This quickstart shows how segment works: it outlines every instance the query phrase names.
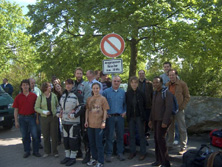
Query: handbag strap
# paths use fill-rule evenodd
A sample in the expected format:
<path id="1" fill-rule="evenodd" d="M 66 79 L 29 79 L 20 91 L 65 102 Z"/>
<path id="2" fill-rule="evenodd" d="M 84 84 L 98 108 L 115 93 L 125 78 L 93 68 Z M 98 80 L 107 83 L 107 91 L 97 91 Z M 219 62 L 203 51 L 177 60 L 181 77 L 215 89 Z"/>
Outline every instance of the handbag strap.
<path id="1" fill-rule="evenodd" d="M 215 152 L 210 155 L 207 161 L 207 167 L 213 167 L 215 157 L 219 154 L 222 153 L 221 151 L 217 151 L 219 152 Z"/>

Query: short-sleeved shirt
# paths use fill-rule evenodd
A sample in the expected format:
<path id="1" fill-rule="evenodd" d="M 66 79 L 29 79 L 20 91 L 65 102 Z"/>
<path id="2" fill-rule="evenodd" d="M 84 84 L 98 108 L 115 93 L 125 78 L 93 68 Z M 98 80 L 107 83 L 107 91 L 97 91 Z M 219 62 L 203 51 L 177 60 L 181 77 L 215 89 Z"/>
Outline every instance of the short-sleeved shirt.
<path id="1" fill-rule="evenodd" d="M 97 96 L 94 96 L 90 97 L 87 99 L 86 108 L 88 111 L 88 123 L 90 128 L 101 128 L 101 125 L 104 117 L 104 113 L 106 115 L 107 113 L 105 112 L 109 109 L 109 105 L 106 99 L 106 98 L 101 95 Z"/>
<path id="2" fill-rule="evenodd" d="M 31 92 L 29 92 L 28 96 L 26 96 L 22 93 L 21 93 L 18 95 L 16 97 L 13 104 L 13 108 L 18 108 L 18 114 L 23 115 L 30 115 L 35 113 L 34 106 L 35 106 L 35 102 L 37 98 L 37 95 Z"/>

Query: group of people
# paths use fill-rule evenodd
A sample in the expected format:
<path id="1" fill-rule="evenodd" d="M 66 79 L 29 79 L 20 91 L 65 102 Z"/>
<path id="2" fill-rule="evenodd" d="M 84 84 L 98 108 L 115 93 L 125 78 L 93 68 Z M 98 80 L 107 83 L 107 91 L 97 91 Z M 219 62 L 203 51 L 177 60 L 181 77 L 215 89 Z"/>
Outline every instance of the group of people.
<path id="1" fill-rule="evenodd" d="M 44 153 L 43 157 L 48 157 L 51 153 L 58 158 L 58 152 L 57 147 L 59 140 L 61 143 L 61 135 L 59 126 L 60 118 L 62 123 L 63 141 L 65 152 L 65 157 L 60 163 L 69 166 L 73 165 L 78 157 L 82 157 L 81 143 L 84 143 L 84 148 L 85 156 L 82 162 L 89 166 L 104 167 L 104 161 L 111 162 L 113 153 L 113 141 L 116 140 L 117 154 L 117 158 L 121 161 L 125 161 L 124 152 L 124 147 L 125 117 L 128 125 L 129 133 L 130 153 L 128 159 L 132 159 L 137 155 L 135 138 L 138 133 L 140 148 L 139 160 L 144 160 L 147 155 L 146 147 L 147 145 L 146 136 L 149 136 L 149 129 L 154 130 L 156 160 L 151 166 L 169 167 L 170 165 L 168 154 L 168 148 L 173 147 L 175 122 L 176 121 L 179 129 L 181 149 L 179 153 L 182 154 L 186 151 L 187 143 L 187 135 L 185 121 L 184 109 L 190 98 L 187 84 L 178 78 L 177 70 L 171 69 L 171 65 L 168 61 L 164 63 L 165 74 L 154 78 L 152 82 L 146 79 L 144 69 L 138 72 L 139 78 L 135 76 L 131 77 L 129 81 L 130 87 L 127 92 L 120 88 L 121 80 L 120 76 L 114 76 L 111 82 L 107 80 L 107 75 L 101 72 L 95 76 L 95 71 L 89 70 L 85 73 L 88 81 L 83 81 L 83 71 L 81 67 L 76 68 L 74 75 L 77 80 L 66 79 L 64 91 L 60 81 L 57 77 L 52 79 L 52 83 L 47 82 L 43 83 L 40 90 L 33 86 L 33 79 L 23 80 L 20 85 L 21 93 L 16 97 L 13 104 L 15 121 L 15 127 L 20 127 L 25 153 L 22 157 L 26 158 L 30 155 L 31 149 L 30 145 L 32 136 L 33 148 L 33 155 L 40 158 L 39 149 L 41 141 L 39 134 L 43 133 L 44 149 Z M 173 96 L 175 96 L 179 106 L 179 111 L 176 115 L 172 115 L 173 105 Z M 170 66 L 166 69 L 165 66 Z"/>

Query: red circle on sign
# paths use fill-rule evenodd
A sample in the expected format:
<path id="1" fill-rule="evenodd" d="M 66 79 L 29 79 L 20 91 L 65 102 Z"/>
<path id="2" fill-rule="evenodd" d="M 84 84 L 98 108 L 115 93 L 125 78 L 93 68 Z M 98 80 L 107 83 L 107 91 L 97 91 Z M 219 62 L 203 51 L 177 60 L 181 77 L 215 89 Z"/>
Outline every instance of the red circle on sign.
<path id="1" fill-rule="evenodd" d="M 109 34 L 103 37 L 102 41 L 101 39 L 100 47 L 102 52 L 105 56 L 113 58 L 118 56 L 121 55 L 124 50 L 125 46 L 125 43 L 123 39 L 120 35 L 114 33 L 110 33 L 112 34 Z M 109 53 L 107 49 L 108 49 L 105 44 L 106 43 L 108 43 L 109 47 L 113 49 L 117 53 Z M 113 38 L 118 41 L 119 44 L 117 45 L 121 45 L 118 47 L 116 45 L 116 43 L 112 42 L 114 41 L 110 41 L 111 38 Z"/>

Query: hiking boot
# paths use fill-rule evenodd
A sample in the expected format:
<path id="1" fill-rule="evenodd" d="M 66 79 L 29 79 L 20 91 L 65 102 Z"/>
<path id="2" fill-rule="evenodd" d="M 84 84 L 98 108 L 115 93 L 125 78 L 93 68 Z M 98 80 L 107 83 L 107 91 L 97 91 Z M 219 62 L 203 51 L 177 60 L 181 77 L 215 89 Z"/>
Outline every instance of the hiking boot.
<path id="1" fill-rule="evenodd" d="M 76 158 L 70 158 L 68 162 L 67 161 L 66 166 L 70 166 L 76 163 Z"/>
<path id="2" fill-rule="evenodd" d="M 59 163 L 62 164 L 66 164 L 70 159 L 71 158 L 66 157 Z"/>

